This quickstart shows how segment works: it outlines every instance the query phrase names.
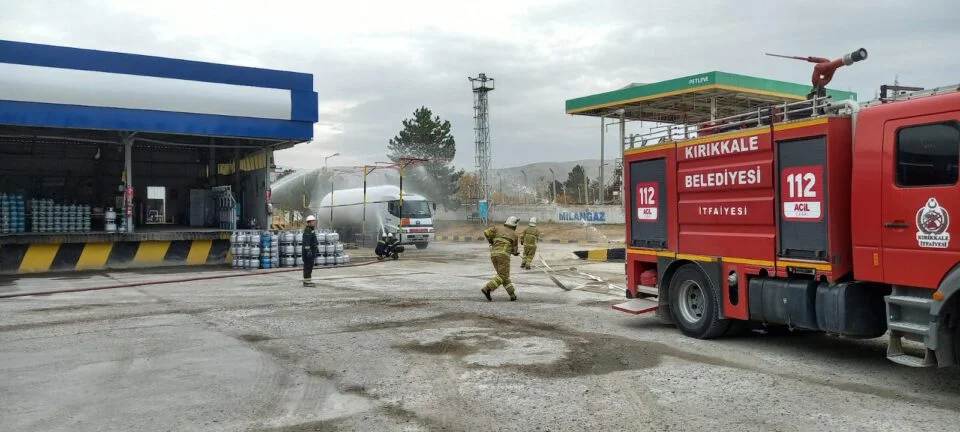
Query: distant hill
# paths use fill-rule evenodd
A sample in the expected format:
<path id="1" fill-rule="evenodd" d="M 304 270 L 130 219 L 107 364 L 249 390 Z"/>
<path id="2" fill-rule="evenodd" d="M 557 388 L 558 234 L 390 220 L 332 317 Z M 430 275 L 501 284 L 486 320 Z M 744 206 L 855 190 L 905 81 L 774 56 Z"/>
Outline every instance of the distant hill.
<path id="1" fill-rule="evenodd" d="M 551 168 L 555 171 L 557 181 L 565 182 L 569 172 L 577 165 L 582 165 L 591 181 L 598 178 L 599 159 L 588 159 L 563 162 L 542 162 L 513 167 L 491 169 L 491 182 L 494 189 L 499 190 L 501 176 L 504 193 L 512 194 L 522 189 L 523 183 L 523 171 L 527 176 L 527 187 L 533 191 L 539 183 L 552 181 Z M 376 172 L 371 179 L 371 184 L 394 184 L 397 180 L 397 174 L 393 171 Z M 359 174 L 355 175 L 343 175 L 338 182 L 337 188 L 348 187 L 359 187 L 363 185 Z M 615 165 L 614 158 L 609 158 L 605 170 L 605 178 L 608 183 L 614 171 Z M 331 167 L 332 170 L 346 170 L 351 168 Z"/>
<path id="2" fill-rule="evenodd" d="M 504 185 L 504 191 L 508 189 L 507 184 L 511 184 L 510 191 L 523 183 L 523 172 L 526 172 L 528 186 L 532 187 L 542 181 L 550 182 L 553 176 L 550 172 L 551 167 L 554 171 L 557 180 L 561 182 L 566 181 L 569 172 L 577 165 L 582 165 L 591 181 L 598 177 L 599 159 L 589 159 L 565 162 L 543 162 L 514 167 L 493 169 L 491 182 L 498 186 L 498 174 L 503 177 Z M 609 179 L 614 167 L 612 159 L 608 161 L 609 165 L 605 169 L 605 178 Z"/>

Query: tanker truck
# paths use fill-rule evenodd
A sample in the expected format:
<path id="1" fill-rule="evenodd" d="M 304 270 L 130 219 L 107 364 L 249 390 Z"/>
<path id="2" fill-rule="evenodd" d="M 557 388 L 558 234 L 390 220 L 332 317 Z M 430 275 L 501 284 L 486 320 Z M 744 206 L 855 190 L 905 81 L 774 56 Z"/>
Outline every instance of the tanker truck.
<path id="1" fill-rule="evenodd" d="M 432 212 L 436 207 L 435 203 L 429 201 L 421 195 L 404 193 L 401 207 L 399 187 L 390 185 L 366 187 L 366 203 L 364 207 L 364 188 L 337 190 L 324 196 L 317 212 L 317 218 L 321 226 L 338 230 L 345 239 L 354 238 L 355 234 L 364 232 L 381 234 L 392 233 L 399 239 L 400 244 L 413 245 L 418 249 L 425 249 L 434 238 Z"/>

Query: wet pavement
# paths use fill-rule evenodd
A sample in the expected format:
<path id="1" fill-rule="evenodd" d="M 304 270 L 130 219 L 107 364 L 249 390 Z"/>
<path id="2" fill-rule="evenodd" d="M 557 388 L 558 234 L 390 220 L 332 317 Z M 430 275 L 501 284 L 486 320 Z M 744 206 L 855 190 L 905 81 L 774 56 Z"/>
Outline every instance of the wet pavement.
<path id="1" fill-rule="evenodd" d="M 437 243 L 422 251 L 411 251 L 399 260 L 358 267 L 317 270 L 315 288 L 302 288 L 297 271 L 0 300 L 0 414 L 6 431 L 439 431 L 734 430 L 739 431 L 954 430 L 960 408 L 960 371 L 906 368 L 886 361 L 883 340 L 846 340 L 813 333 L 785 335 L 751 333 L 737 338 L 708 341 L 689 339 L 651 317 L 632 317 L 609 309 L 623 298 L 623 263 L 589 263 L 573 259 L 574 246 L 546 246 L 540 250 L 573 291 L 559 290 L 542 272 L 520 270 L 515 258 L 513 272 L 520 300 L 511 303 L 501 288 L 488 303 L 478 290 L 493 273 L 483 245 Z M 168 269 L 161 271 L 97 273 L 7 279 L 0 290 L 21 292 L 235 273 L 231 269 Z M 606 280 L 602 283 L 575 277 L 570 267 Z"/>

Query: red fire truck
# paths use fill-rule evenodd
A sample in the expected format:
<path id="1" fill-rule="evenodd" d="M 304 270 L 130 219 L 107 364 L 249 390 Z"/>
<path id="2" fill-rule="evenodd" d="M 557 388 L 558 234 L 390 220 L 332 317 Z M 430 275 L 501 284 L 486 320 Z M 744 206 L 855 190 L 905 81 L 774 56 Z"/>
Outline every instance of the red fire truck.
<path id="1" fill-rule="evenodd" d="M 960 215 L 960 87 L 911 92 L 889 96 L 885 87 L 881 99 L 864 104 L 834 98 L 825 87 L 837 68 L 866 58 L 866 51 L 860 50 L 834 61 L 816 58 L 812 91 L 801 101 L 756 105 L 746 112 L 719 117 L 716 97 L 710 101 L 711 118 L 697 123 L 677 122 L 629 139 L 624 152 L 624 190 L 627 221 L 627 302 L 614 307 L 629 313 L 657 312 L 661 320 L 674 323 L 684 335 L 704 339 L 721 337 L 754 322 L 857 338 L 875 338 L 888 334 L 888 359 L 912 367 L 960 364 L 960 238 L 952 239 L 951 217 Z M 695 102 L 671 106 L 675 113 L 695 111 Z M 639 104 L 651 111 L 655 97 Z"/>

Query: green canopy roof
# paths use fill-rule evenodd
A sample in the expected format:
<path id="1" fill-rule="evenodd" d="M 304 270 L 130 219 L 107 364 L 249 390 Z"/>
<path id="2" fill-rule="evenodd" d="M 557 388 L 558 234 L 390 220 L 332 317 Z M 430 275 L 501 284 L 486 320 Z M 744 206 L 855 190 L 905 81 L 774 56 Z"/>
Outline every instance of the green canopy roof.
<path id="1" fill-rule="evenodd" d="M 632 120 L 652 121 L 665 123 L 688 124 L 711 120 L 711 100 L 716 99 L 716 118 L 727 117 L 770 105 L 804 100 L 811 89 L 811 85 L 805 85 L 723 72 L 715 71 L 649 84 L 632 84 L 617 90 L 566 100 L 566 113 L 575 115 L 598 116 L 612 114 L 619 109 L 624 109 L 626 118 Z M 847 99 L 856 100 L 856 93 L 828 89 L 828 95 L 838 100 Z"/>

